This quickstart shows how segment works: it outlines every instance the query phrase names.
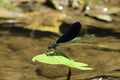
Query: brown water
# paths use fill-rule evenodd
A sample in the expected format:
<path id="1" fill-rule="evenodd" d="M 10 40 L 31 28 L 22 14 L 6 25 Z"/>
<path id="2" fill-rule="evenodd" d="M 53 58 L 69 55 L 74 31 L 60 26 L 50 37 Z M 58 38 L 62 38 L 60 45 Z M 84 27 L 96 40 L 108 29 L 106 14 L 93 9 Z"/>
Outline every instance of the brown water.
<path id="1" fill-rule="evenodd" d="M 29 35 L 29 31 L 11 28 L 9 29 L 1 29 L 0 32 L 0 80 L 65 80 L 65 79 L 67 75 L 68 68 L 66 66 L 58 65 L 50 65 L 42 63 L 36 62 L 32 62 L 32 57 L 33 57 L 39 54 L 46 52 L 48 44 L 49 44 L 55 41 L 58 37 L 56 34 L 45 32 L 39 32 L 35 34 L 39 36 L 33 36 L 37 38 L 32 39 L 27 35 Z M 59 47 L 59 50 L 63 51 L 63 52 L 71 58 L 77 61 L 82 62 L 88 63 L 90 68 L 91 67 L 95 69 L 92 71 L 83 71 L 76 69 L 72 69 L 72 75 L 71 80 L 91 80 L 91 78 L 96 79 L 102 77 L 103 77 L 103 80 L 120 80 L 120 49 L 113 48 L 112 49 L 104 48 L 105 45 L 110 46 L 118 46 L 118 48 L 120 47 L 119 44 L 120 46 L 119 34 L 117 37 L 108 35 L 110 36 L 108 36 L 103 37 L 97 36 L 87 40 L 82 41 L 78 44 L 82 44 L 82 46 L 79 45 L 75 46 L 71 46 Z M 97 47 L 99 46 L 92 47 L 94 46 L 89 46 L 89 44 L 95 45 L 98 44 L 104 46 L 102 47 Z"/>
<path id="2" fill-rule="evenodd" d="M 56 41 L 59 37 L 60 36 L 54 33 L 44 31 L 40 31 L 41 29 L 38 31 L 35 31 L 34 38 L 31 38 L 30 35 L 31 30 L 27 30 L 22 28 L 10 27 L 4 27 L 0 24 L 0 80 L 66 80 L 67 73 L 68 71 L 68 67 L 61 65 L 50 65 L 38 62 L 32 62 L 32 58 L 37 55 L 43 53 L 47 51 L 47 46 L 51 43 Z M 73 9 L 69 9 L 69 12 L 68 20 L 67 20 L 69 23 L 71 18 L 73 21 L 81 21 L 81 23 L 86 25 L 93 26 L 88 29 L 87 33 L 94 33 L 96 36 L 90 39 L 89 39 L 82 41 L 75 46 L 70 46 L 58 47 L 59 50 L 63 52 L 68 56 L 76 61 L 87 63 L 90 67 L 94 68 L 94 70 L 90 71 L 83 71 L 76 69 L 72 69 L 72 73 L 71 80 L 98 80 L 99 78 L 103 78 L 103 80 L 120 80 L 120 34 L 117 30 L 119 31 L 120 27 L 118 26 L 120 25 L 119 21 L 119 17 L 116 17 L 118 21 L 116 24 L 113 20 L 113 24 L 95 20 L 95 19 L 81 15 L 79 10 L 75 11 L 75 13 L 70 13 L 70 12 L 74 12 Z M 47 25 L 51 25 L 52 21 L 53 22 L 58 25 L 57 21 L 59 22 L 62 20 L 56 18 L 57 15 L 55 10 L 50 11 L 50 7 L 47 11 L 45 6 L 44 10 L 43 7 L 40 7 L 40 11 L 36 13 L 36 12 L 31 13 L 32 16 L 28 16 L 29 20 L 28 21 L 30 25 L 30 29 L 34 29 L 34 27 L 36 27 L 41 28 L 39 27 L 39 23 L 43 24 L 46 23 Z M 74 20 L 70 17 L 74 15 L 77 14 L 77 18 L 77 19 Z M 53 27 L 50 27 L 51 31 L 58 32 L 53 30 Z M 111 31 L 113 30 L 117 32 L 115 32 Z M 46 1 L 44 0 L 39 0 L 42 1 Z M 28 20 L 24 20 L 22 21 L 26 21 Z M 59 29 L 58 27 L 55 29 Z M 115 2 L 116 4 L 116 1 L 112 1 Z M 52 17 L 55 16 L 55 18 Z M 79 16 L 80 19 L 78 19 Z M 64 29 L 63 30 L 65 29 L 61 28 L 60 29 Z M 45 14 L 44 16 L 42 15 Z"/>

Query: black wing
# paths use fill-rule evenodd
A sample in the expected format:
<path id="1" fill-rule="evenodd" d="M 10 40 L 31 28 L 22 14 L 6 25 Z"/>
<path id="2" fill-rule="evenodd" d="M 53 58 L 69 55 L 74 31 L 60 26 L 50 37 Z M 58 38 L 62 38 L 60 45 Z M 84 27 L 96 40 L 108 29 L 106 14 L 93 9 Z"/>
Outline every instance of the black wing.
<path id="1" fill-rule="evenodd" d="M 80 22 L 74 22 L 76 23 L 72 24 L 70 28 L 55 42 L 59 44 L 59 43 L 63 43 L 71 40 L 76 37 L 79 33 L 81 29 L 81 25 Z"/>

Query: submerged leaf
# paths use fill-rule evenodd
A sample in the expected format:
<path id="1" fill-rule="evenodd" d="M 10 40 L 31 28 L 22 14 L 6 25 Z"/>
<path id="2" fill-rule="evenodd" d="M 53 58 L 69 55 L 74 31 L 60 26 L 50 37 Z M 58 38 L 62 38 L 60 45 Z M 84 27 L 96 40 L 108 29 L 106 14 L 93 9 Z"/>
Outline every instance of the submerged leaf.
<path id="1" fill-rule="evenodd" d="M 92 68 L 85 67 L 88 66 L 87 64 L 79 62 L 75 62 L 74 60 L 70 59 L 63 54 L 62 52 L 58 51 L 52 51 L 47 53 L 39 55 L 38 55 L 34 57 L 33 57 L 32 61 L 37 61 L 49 64 L 53 64 L 60 65 L 61 64 L 72 68 L 76 68 L 82 70 L 92 70 Z"/>
<path id="2" fill-rule="evenodd" d="M 21 10 L 13 5 L 10 1 L 11 0 L 0 0 L 0 7 L 7 8 L 7 9 L 12 11 L 21 12 Z"/>
<path id="3" fill-rule="evenodd" d="M 111 16 L 107 15 L 100 14 L 102 15 L 97 15 L 96 18 L 104 21 L 111 22 L 113 20 Z"/>
<path id="4" fill-rule="evenodd" d="M 108 13 L 111 14 L 119 13 L 120 11 L 120 7 L 111 7 L 110 9 L 109 7 Z"/>

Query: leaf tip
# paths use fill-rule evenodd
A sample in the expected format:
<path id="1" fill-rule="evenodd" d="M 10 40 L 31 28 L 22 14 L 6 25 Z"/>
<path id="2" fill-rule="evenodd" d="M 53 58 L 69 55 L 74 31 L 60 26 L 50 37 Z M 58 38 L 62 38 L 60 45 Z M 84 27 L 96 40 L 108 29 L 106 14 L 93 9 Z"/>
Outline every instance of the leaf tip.
<path id="1" fill-rule="evenodd" d="M 34 63 L 36 59 L 35 58 L 34 56 L 32 59 L 32 60 Z"/>

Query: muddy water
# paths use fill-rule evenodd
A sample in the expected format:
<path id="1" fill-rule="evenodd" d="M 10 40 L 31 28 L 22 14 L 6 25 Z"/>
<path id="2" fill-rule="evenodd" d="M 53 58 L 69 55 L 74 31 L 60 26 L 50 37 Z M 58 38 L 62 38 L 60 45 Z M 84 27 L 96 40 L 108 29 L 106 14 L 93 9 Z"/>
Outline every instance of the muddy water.
<path id="1" fill-rule="evenodd" d="M 39 54 L 44 53 L 47 49 L 48 44 L 55 41 L 58 37 L 58 35 L 51 33 L 45 32 L 41 32 L 34 34 L 39 36 L 33 36 L 36 38 L 32 39 L 29 36 L 29 31 L 23 30 L 18 31 L 13 28 L 9 29 L 1 29 L 0 32 L 0 80 L 65 80 L 66 78 L 67 73 L 68 69 L 66 66 L 60 65 L 50 65 L 42 63 L 36 62 L 33 63 L 31 58 Z M 97 79 L 101 77 L 104 79 L 102 80 L 120 80 L 120 48 L 119 50 L 120 41 L 119 39 L 120 37 L 118 33 L 117 37 L 111 35 L 102 37 L 96 35 L 96 37 L 94 37 L 88 40 L 80 41 L 82 42 L 78 43 L 83 45 L 69 46 L 59 47 L 59 50 L 63 51 L 67 55 L 71 58 L 77 61 L 82 62 L 88 63 L 90 68 L 91 67 L 95 69 L 92 71 L 83 71 L 75 69 L 72 69 L 72 75 L 71 80 L 86 80 Z M 103 46 L 111 47 L 112 45 L 112 48 L 107 48 Z M 117 47 L 118 48 L 113 48 L 113 46 Z M 93 46 L 89 46 L 90 43 Z M 102 45 L 103 47 L 99 46 Z"/>

